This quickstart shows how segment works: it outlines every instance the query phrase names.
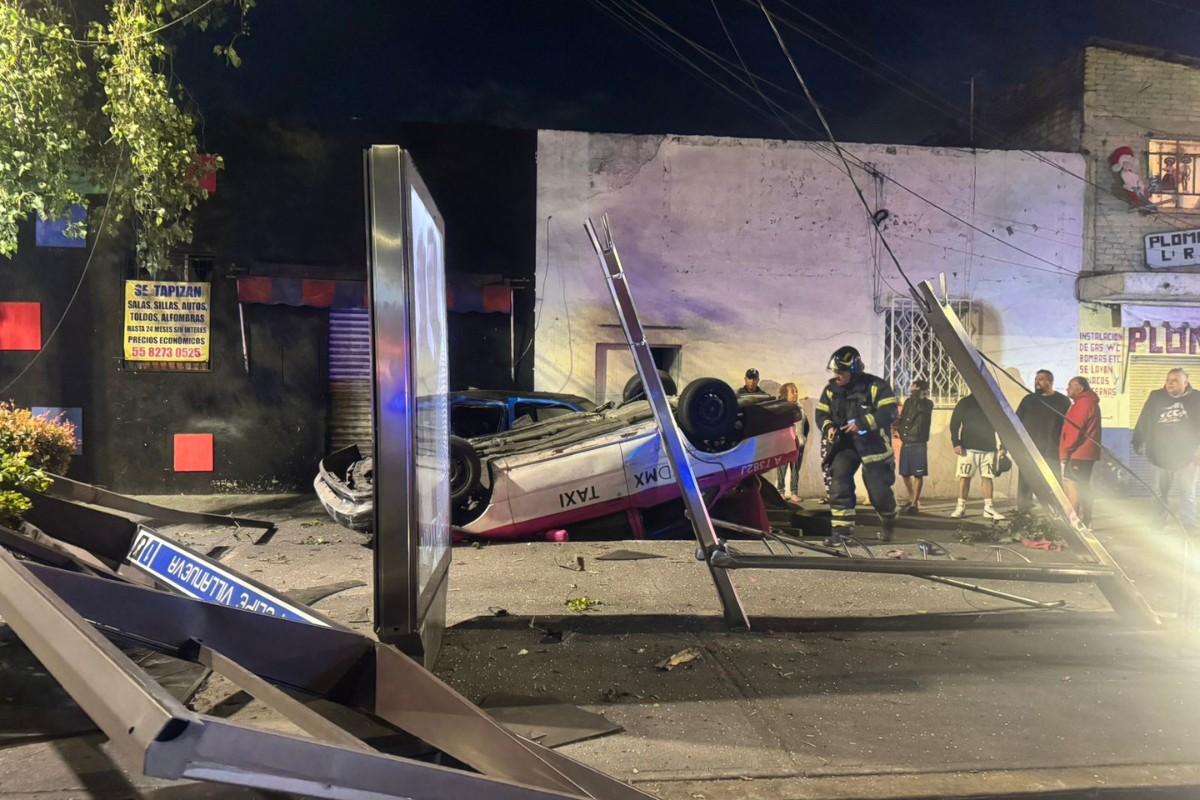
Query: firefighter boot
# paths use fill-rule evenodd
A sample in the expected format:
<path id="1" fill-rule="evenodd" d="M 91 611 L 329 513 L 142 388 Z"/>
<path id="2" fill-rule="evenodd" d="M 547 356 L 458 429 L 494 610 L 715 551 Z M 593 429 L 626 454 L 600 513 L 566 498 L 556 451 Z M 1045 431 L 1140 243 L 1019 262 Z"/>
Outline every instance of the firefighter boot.
<path id="1" fill-rule="evenodd" d="M 878 534 L 878 540 L 885 542 L 892 542 L 895 532 L 895 513 L 890 514 L 881 515 L 881 528 Z"/>

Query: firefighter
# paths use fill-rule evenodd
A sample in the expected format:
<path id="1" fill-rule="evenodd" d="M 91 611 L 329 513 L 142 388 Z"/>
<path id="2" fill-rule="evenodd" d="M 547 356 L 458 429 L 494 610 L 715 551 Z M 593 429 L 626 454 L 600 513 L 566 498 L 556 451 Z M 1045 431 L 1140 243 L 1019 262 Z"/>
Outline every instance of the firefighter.
<path id="1" fill-rule="evenodd" d="M 836 375 L 825 388 L 816 406 L 816 419 L 828 447 L 828 468 L 831 474 L 830 502 L 833 518 L 832 535 L 824 542 L 828 546 L 839 546 L 854 532 L 856 492 L 854 476 L 861 464 L 863 480 L 870 500 L 881 520 L 880 540 L 887 542 L 893 538 L 896 505 L 892 487 L 895 480 L 895 466 L 889 431 L 897 414 L 898 401 L 886 381 L 865 372 L 859 351 L 846 345 L 833 353 L 827 368 Z"/>

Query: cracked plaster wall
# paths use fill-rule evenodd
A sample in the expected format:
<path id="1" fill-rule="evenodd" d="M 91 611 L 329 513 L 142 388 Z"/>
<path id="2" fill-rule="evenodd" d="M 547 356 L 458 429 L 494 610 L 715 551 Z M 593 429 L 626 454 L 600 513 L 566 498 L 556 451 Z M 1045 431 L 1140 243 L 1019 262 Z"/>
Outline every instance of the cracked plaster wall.
<path id="1" fill-rule="evenodd" d="M 624 342 L 599 266 L 582 227 L 585 219 L 607 213 L 652 345 L 682 345 L 682 381 L 710 375 L 740 386 L 746 367 L 758 367 L 766 382 L 797 382 L 802 397 L 816 397 L 827 378 L 824 367 L 830 352 L 843 343 L 859 347 L 871 371 L 883 373 L 884 309 L 904 283 L 879 247 L 880 280 L 875 280 L 876 236 L 842 169 L 803 143 L 709 137 L 639 136 L 540 131 L 538 144 L 536 389 L 576 393 L 603 401 L 617 393 L 634 369 L 627 350 L 597 346 Z M 973 299 L 982 312 L 979 345 L 1030 384 L 1036 368 L 1054 369 L 1062 388 L 1077 368 L 1078 314 L 1073 284 L 1080 267 L 1084 184 L 1025 153 L 850 144 L 847 149 L 908 188 L 997 238 L 974 230 L 895 185 L 855 171 L 871 208 L 888 208 L 885 235 L 913 282 L 945 275 L 950 296 Z M 935 414 L 929 491 L 942 496 L 954 492 L 946 410 Z M 820 494 L 815 459 L 809 459 L 802 474 L 802 494 Z M 1046 152 L 1043 157 L 1075 173 L 1084 168 L 1079 155 Z"/>

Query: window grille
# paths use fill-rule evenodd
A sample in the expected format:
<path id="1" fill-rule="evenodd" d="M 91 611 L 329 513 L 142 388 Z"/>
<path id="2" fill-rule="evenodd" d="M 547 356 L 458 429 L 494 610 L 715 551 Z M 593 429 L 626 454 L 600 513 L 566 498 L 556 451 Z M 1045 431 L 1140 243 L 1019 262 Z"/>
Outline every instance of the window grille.
<path id="1" fill-rule="evenodd" d="M 939 409 L 952 407 L 970 391 L 915 302 L 905 298 L 894 298 L 885 313 L 885 376 L 898 396 L 906 396 L 913 381 L 922 377 L 930 383 L 929 397 Z M 958 316 L 971 339 L 975 340 L 978 334 L 974 311 L 970 300 L 958 300 L 948 303 Z"/>
<path id="2" fill-rule="evenodd" d="M 1195 209 L 1200 207 L 1200 179 L 1197 174 L 1197 167 L 1200 162 L 1200 142 L 1169 140 L 1151 140 L 1148 153 L 1148 178 L 1152 203 L 1163 209 Z"/>

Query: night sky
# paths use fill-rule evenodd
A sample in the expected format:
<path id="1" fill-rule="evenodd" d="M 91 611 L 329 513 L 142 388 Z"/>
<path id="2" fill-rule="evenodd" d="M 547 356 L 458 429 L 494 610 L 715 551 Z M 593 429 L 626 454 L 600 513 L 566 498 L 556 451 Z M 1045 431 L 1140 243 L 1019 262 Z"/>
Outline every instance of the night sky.
<path id="1" fill-rule="evenodd" d="M 356 118 L 620 132 L 737 135 L 777 138 L 814 138 L 799 122 L 790 134 L 753 94 L 662 24 L 736 65 L 738 60 L 718 19 L 717 10 L 751 71 L 783 88 L 760 87 L 809 125 L 816 123 L 756 2 L 715 0 L 444 0 L 435 3 L 387 0 L 261 0 L 248 19 L 251 35 L 236 40 L 244 65 L 233 70 L 211 54 L 213 44 L 228 42 L 229 33 L 192 33 L 179 52 L 176 69 L 203 109 L 317 120 Z M 980 115 L 1004 88 L 1060 61 L 1091 37 L 1104 37 L 1200 56 L 1200 0 L 857 0 L 767 0 L 768 9 L 805 32 L 782 26 L 785 39 L 838 137 L 847 141 L 920 142 L 966 118 L 970 77 L 975 75 Z M 737 90 L 747 103 L 739 102 L 682 64 L 685 57 Z M 839 53 L 886 77 L 895 86 L 840 57 Z M 662 42 L 678 52 L 664 55 Z M 929 105 L 950 106 L 945 114 Z"/>

